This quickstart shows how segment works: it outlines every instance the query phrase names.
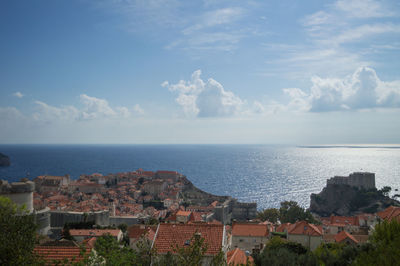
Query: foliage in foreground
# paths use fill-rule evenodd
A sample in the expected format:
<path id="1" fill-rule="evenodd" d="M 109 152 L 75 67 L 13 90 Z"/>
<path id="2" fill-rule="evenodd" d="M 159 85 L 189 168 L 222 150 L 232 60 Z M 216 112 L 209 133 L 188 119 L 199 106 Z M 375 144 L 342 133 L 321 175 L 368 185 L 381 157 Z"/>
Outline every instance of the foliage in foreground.
<path id="1" fill-rule="evenodd" d="M 8 198 L 0 196 L 0 265 L 32 265 L 37 263 L 37 257 L 32 253 L 36 243 L 37 243 L 35 219 L 33 215 L 29 214 L 25 207 L 20 207 L 15 204 Z"/>

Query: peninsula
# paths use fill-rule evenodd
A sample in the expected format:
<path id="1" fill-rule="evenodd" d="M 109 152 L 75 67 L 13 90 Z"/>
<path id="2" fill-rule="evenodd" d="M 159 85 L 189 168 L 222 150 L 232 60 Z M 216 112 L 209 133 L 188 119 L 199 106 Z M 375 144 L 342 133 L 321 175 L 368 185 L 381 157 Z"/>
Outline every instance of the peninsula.
<path id="1" fill-rule="evenodd" d="M 10 159 L 7 155 L 0 153 L 0 167 L 5 166 L 10 166 Z"/>

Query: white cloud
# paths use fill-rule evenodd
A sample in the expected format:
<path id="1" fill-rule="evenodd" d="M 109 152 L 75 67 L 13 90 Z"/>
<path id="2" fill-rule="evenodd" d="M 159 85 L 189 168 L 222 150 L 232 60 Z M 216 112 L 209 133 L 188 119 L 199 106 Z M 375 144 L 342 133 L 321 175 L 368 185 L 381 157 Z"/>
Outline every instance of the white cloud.
<path id="1" fill-rule="evenodd" d="M 143 108 L 138 104 L 137 104 L 133 107 L 133 111 L 138 115 L 144 115 L 145 112 Z"/>
<path id="2" fill-rule="evenodd" d="M 33 113 L 33 118 L 34 120 L 41 121 L 49 123 L 54 121 L 65 120 L 70 120 L 70 121 L 78 119 L 79 115 L 79 110 L 76 108 L 72 106 L 68 106 L 58 107 L 52 106 L 40 101 L 35 101 L 35 103 L 37 108 L 37 112 Z"/>
<path id="3" fill-rule="evenodd" d="M 117 112 L 111 108 L 106 100 L 94 97 L 89 96 L 85 94 L 80 95 L 80 97 L 81 102 L 85 105 L 83 106 L 85 106 L 81 113 L 83 119 L 92 119 L 100 117 L 111 117 L 117 115 Z"/>
<path id="4" fill-rule="evenodd" d="M 231 116 L 239 113 L 244 102 L 237 96 L 233 92 L 225 90 L 221 84 L 215 80 L 211 78 L 205 82 L 200 78 L 201 74 L 201 70 L 198 70 L 193 73 L 190 81 L 181 80 L 176 84 L 169 84 L 168 82 L 164 82 L 161 86 L 167 87 L 172 92 L 177 92 L 178 94 L 176 101 L 183 109 L 186 116 L 191 117 L 216 117 Z"/>
<path id="5" fill-rule="evenodd" d="M 23 95 L 22 93 L 18 91 L 19 92 L 16 92 L 12 95 L 18 98 L 20 98 L 24 97 L 24 93 Z"/>
<path id="6" fill-rule="evenodd" d="M 339 44 L 357 41 L 368 37 L 377 35 L 381 34 L 392 33 L 400 33 L 400 25 L 392 24 L 376 24 L 370 25 L 366 24 L 346 30 L 339 34 L 329 39 L 325 39 L 324 42 L 334 44 Z"/>
<path id="7" fill-rule="evenodd" d="M 218 9 L 211 11 L 205 12 L 198 23 L 191 26 L 183 30 L 183 34 L 188 35 L 186 34 L 191 34 L 197 31 L 208 28 L 225 24 L 228 24 L 240 18 L 243 13 L 243 9 L 239 8 L 221 8 L 223 9 Z"/>
<path id="8" fill-rule="evenodd" d="M 348 16 L 358 18 L 375 18 L 393 16 L 393 13 L 387 8 L 379 1 L 369 0 L 339 0 L 334 4 L 335 8 L 341 11 L 344 11 Z"/>
<path id="9" fill-rule="evenodd" d="M 376 73 L 372 68 L 364 67 L 360 67 L 352 75 L 342 79 L 334 78 L 323 78 L 316 76 L 311 79 L 313 85 L 312 86 L 309 94 L 297 88 L 287 89 L 283 91 L 290 96 L 291 100 L 289 104 L 299 110 L 315 112 L 337 111 L 344 110 L 354 110 L 376 108 L 400 108 L 400 81 L 387 82 L 380 80 Z"/>
<path id="10" fill-rule="evenodd" d="M 67 121 L 92 120 L 106 118 L 112 119 L 127 118 L 131 117 L 131 111 L 127 107 L 119 106 L 112 108 L 109 104 L 107 100 L 94 97 L 84 94 L 80 95 L 80 100 L 83 105 L 82 109 L 74 106 L 64 106 L 58 107 L 50 105 L 41 101 L 35 101 L 37 111 L 32 116 L 34 120 L 48 123 L 60 121 L 60 120 Z M 144 112 L 138 104 L 132 109 L 136 114 L 140 115 Z"/>

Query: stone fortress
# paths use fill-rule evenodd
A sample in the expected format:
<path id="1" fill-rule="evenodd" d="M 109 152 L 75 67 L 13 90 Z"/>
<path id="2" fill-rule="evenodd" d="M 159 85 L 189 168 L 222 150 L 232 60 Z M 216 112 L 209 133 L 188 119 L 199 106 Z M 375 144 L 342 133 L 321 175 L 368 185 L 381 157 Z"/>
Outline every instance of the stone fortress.
<path id="1" fill-rule="evenodd" d="M 0 180 L 0 195 L 9 198 L 13 202 L 20 206 L 25 206 L 27 211 L 35 216 L 35 221 L 38 227 L 37 229 L 38 233 L 43 235 L 47 235 L 50 229 L 50 210 L 47 206 L 39 209 L 34 209 L 33 202 L 33 193 L 35 190 L 35 183 L 27 179 L 23 179 L 19 182 L 8 183 L 8 181 Z"/>
<path id="2" fill-rule="evenodd" d="M 354 187 L 366 189 L 374 189 L 376 188 L 375 183 L 375 173 L 363 172 L 355 172 L 347 176 L 335 176 L 329 179 L 327 179 L 327 186 L 332 185 L 348 185 Z"/>

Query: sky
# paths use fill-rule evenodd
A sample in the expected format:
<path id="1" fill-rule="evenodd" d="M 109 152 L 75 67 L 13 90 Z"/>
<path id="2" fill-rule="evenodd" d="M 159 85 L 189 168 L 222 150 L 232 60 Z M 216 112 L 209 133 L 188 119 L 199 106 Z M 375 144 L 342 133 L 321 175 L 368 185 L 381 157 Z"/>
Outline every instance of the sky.
<path id="1" fill-rule="evenodd" d="M 202 1 L 154 0 L 73 0 L 65 1 L 43 0 L 3 0 L 0 4 L 0 143 L 5 144 L 236 144 L 286 144 L 293 145 L 400 143 L 400 1 L 350 0 L 322 1 L 286 1 L 206 0 Z"/>

